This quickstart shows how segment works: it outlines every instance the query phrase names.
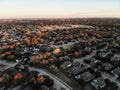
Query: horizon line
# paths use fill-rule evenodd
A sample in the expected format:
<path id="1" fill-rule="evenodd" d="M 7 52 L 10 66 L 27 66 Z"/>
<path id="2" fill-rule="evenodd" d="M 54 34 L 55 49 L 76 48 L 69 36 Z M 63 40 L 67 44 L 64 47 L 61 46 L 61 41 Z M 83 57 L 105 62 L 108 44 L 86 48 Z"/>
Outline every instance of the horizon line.
<path id="1" fill-rule="evenodd" d="M 23 18 L 21 17 L 18 17 L 14 18 L 0 18 L 0 20 L 5 20 L 14 19 L 12 20 L 17 19 L 81 19 L 84 18 L 82 19 L 87 18 L 89 19 L 90 18 L 107 18 L 105 19 L 111 18 L 120 19 L 120 17 L 42 17 L 38 18 L 28 17 Z"/>

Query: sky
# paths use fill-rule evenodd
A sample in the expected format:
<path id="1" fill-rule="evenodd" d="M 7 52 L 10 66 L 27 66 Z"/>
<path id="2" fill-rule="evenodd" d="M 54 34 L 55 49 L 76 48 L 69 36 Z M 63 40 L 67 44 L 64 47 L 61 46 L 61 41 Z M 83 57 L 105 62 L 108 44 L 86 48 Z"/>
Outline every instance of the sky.
<path id="1" fill-rule="evenodd" d="M 76 18 L 93 17 L 115 17 L 120 18 L 120 0 L 0 0 L 0 18 Z"/>

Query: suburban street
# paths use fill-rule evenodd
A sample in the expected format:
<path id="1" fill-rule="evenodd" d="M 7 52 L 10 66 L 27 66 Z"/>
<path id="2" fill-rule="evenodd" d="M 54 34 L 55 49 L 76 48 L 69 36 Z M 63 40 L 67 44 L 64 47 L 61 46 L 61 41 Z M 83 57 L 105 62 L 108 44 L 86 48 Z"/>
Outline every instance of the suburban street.
<path id="1" fill-rule="evenodd" d="M 47 75 L 51 77 L 54 81 L 55 84 L 53 85 L 58 89 L 56 90 L 60 90 L 64 88 L 64 90 L 72 90 L 72 88 L 63 81 L 55 76 L 49 72 L 45 70 L 32 67 L 29 67 L 29 70 L 33 71 L 32 70 L 40 72 L 39 73 L 39 75 Z M 0 61 L 0 64 L 6 65 L 6 68 L 14 67 L 17 63 L 9 62 L 4 61 Z M 12 89 L 14 90 L 18 90 L 18 88 L 16 89 Z"/>

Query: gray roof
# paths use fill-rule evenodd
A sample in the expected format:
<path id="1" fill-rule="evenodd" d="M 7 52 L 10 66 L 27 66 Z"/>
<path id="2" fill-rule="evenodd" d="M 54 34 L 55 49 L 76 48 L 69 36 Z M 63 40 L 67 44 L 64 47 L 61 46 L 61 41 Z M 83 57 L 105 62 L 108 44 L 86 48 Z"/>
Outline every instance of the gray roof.
<path id="1" fill-rule="evenodd" d="M 111 71 L 111 73 L 113 73 L 115 75 L 120 75 L 120 68 L 117 68 Z"/>
<path id="2" fill-rule="evenodd" d="M 39 89 L 42 90 L 48 90 L 50 89 L 46 86 L 44 85 Z"/>
<path id="3" fill-rule="evenodd" d="M 70 68 L 69 67 L 68 71 L 70 74 L 75 75 L 81 73 L 87 69 L 84 67 L 79 66 L 75 66 Z"/>
<path id="4" fill-rule="evenodd" d="M 94 79 L 94 76 L 89 72 L 85 72 L 79 75 L 75 76 L 76 79 L 82 79 L 86 82 L 88 82 L 93 79 Z M 80 78 L 78 78 L 78 77 L 79 77 Z"/>
<path id="5" fill-rule="evenodd" d="M 102 65 L 106 71 L 108 71 L 114 68 L 114 66 L 109 63 L 105 63 Z"/>
<path id="6" fill-rule="evenodd" d="M 95 79 L 91 82 L 91 85 L 97 89 L 103 88 L 107 85 L 106 84 L 103 78 L 100 77 Z"/>
<path id="7" fill-rule="evenodd" d="M 113 55 L 115 56 L 111 57 L 111 61 L 120 61 L 120 55 Z"/>

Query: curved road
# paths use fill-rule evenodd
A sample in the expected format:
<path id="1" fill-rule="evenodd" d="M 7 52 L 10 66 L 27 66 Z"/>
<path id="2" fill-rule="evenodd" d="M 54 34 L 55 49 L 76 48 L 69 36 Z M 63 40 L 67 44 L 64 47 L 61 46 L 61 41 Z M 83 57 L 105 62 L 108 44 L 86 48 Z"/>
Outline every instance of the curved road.
<path id="1" fill-rule="evenodd" d="M 70 86 L 60 79 L 49 72 L 43 69 L 33 68 L 35 67 L 29 67 L 29 71 L 30 70 L 38 71 L 39 73 L 39 75 L 48 75 L 49 76 L 54 80 L 55 84 L 54 85 L 56 89 L 57 87 L 57 90 L 61 90 L 61 88 L 64 88 L 66 90 L 73 90 Z M 12 62 L 0 61 L 1 64 L 6 65 L 6 68 L 14 67 L 17 63 L 12 63 L 14 62 L 10 63 Z"/>

